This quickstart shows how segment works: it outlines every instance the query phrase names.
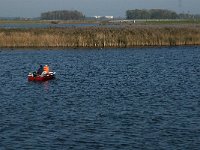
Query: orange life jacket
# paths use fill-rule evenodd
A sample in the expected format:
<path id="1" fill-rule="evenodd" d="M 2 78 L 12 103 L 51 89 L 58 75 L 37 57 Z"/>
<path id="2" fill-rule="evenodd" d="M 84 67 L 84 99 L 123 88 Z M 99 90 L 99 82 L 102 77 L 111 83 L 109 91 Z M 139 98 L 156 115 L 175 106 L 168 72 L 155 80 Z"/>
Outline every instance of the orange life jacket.
<path id="1" fill-rule="evenodd" d="M 46 73 L 49 73 L 49 67 L 45 65 L 43 69 Z"/>

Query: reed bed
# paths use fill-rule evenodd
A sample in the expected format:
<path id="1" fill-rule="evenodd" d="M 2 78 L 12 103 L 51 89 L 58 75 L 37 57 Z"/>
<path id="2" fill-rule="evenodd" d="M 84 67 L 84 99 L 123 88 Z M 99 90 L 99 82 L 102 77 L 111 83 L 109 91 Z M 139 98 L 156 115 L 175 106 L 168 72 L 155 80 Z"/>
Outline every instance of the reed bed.
<path id="1" fill-rule="evenodd" d="M 109 27 L 83 27 L 59 28 L 37 29 L 0 29 L 0 47 L 10 47 L 14 48 L 23 47 L 89 47 L 93 48 L 112 47 L 126 47 L 149 46 L 164 46 L 187 45 L 200 45 L 200 25 L 187 25 L 182 26 L 178 25 L 168 26 L 151 25 L 145 26 L 138 25 L 138 26 Z"/>

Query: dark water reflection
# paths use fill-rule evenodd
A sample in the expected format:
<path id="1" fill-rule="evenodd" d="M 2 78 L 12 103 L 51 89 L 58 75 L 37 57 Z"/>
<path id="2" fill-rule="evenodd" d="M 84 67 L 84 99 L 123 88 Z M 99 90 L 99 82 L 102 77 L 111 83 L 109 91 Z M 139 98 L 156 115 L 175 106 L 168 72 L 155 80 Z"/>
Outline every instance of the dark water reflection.
<path id="1" fill-rule="evenodd" d="M 200 107 L 199 103 L 200 99 L 200 47 L 174 47 L 170 48 L 156 48 L 114 49 L 98 50 L 86 49 L 74 50 L 70 49 L 64 50 L 1 50 L 0 55 L 0 75 L 1 79 L 0 98 L 0 149 L 76 149 L 153 149 L 198 149 L 200 146 Z M 57 72 L 56 79 L 42 83 L 27 82 L 27 73 L 33 70 L 36 70 L 39 64 L 48 64 Z"/>

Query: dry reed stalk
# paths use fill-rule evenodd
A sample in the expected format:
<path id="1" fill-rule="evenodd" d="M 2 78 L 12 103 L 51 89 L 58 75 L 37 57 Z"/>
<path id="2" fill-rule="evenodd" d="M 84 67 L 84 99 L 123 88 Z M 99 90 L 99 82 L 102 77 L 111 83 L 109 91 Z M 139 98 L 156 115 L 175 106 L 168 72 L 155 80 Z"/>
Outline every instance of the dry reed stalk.
<path id="1" fill-rule="evenodd" d="M 185 27 L 179 26 L 162 27 L 152 26 L 131 26 L 133 27 L 105 28 L 92 27 L 72 28 L 62 28 L 40 29 L 0 29 L 0 47 L 123 47 L 146 46 L 154 46 L 191 45 L 200 45 L 200 26 L 189 26 Z"/>

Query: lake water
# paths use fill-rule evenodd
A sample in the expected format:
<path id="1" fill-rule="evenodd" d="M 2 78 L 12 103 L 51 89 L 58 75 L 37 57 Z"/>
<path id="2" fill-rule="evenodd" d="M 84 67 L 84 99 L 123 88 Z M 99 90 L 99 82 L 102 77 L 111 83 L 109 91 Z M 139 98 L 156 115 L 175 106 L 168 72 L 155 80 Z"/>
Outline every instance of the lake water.
<path id="1" fill-rule="evenodd" d="M 169 149 L 181 149 L 179 150 L 199 149 L 200 145 L 200 47 L 193 46 L 189 47 L 138 48 L 122 49 L 83 49 L 49 50 L 19 49 L 15 50 L 3 49 L 0 50 L 0 138 L 0 150 L 26 149 L 54 150 L 77 149 L 101 149 L 116 150 L 121 149 L 125 150 L 142 149 L 154 150 Z M 35 71 L 40 64 L 48 64 L 56 73 L 56 79 L 42 83 L 30 82 L 27 81 L 27 74 L 31 71 Z"/>
<path id="2" fill-rule="evenodd" d="M 100 25 L 98 24 L 26 24 L 24 23 L 20 24 L 16 24 L 12 23 L 13 24 L 0 24 L 0 30 L 1 28 L 8 29 L 23 29 L 38 28 L 59 28 L 74 27 L 96 27 L 96 26 L 100 27 Z"/>

